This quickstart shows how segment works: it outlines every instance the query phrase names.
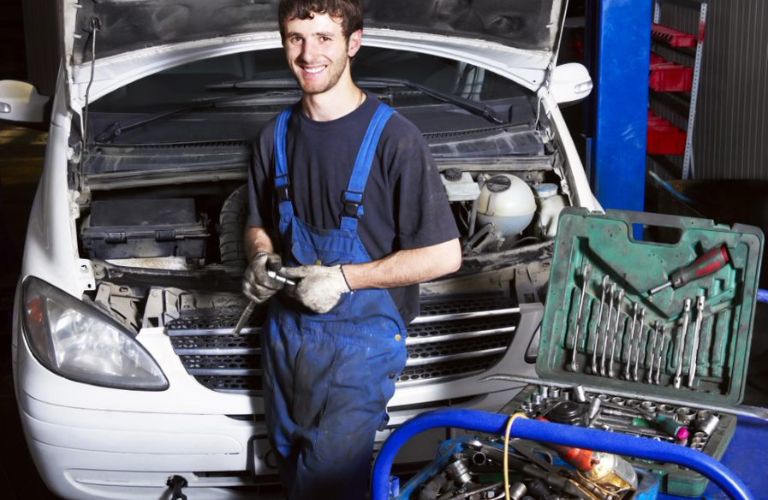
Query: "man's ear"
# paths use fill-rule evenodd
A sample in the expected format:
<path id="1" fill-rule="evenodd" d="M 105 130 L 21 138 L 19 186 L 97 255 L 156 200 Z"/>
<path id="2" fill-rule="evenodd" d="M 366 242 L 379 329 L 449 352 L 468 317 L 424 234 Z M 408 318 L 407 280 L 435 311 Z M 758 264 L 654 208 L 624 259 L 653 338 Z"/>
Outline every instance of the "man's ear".
<path id="1" fill-rule="evenodd" d="M 347 53 L 350 58 L 354 57 L 361 47 L 363 31 L 361 29 L 355 31 L 350 34 L 348 41 L 348 46 Z"/>

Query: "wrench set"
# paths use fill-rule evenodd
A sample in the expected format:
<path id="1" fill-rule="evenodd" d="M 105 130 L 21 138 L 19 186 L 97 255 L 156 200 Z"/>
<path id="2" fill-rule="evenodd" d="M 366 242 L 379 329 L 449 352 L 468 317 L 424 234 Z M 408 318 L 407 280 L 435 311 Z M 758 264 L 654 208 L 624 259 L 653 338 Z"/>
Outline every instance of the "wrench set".
<path id="1" fill-rule="evenodd" d="M 647 306 L 638 301 L 627 299 L 628 294 L 605 273 L 600 280 L 590 280 L 592 266 L 588 263 L 582 266 L 579 274 L 578 301 L 571 314 L 572 333 L 568 342 L 569 353 L 565 367 L 566 371 L 655 385 L 669 385 L 677 389 L 681 388 L 683 372 L 687 375 L 686 386 L 691 389 L 696 389 L 696 376 L 699 369 L 698 354 L 702 347 L 702 326 L 706 317 L 713 314 L 705 311 L 705 295 L 685 298 L 679 315 L 667 320 L 658 317 L 651 322 L 646 320 Z M 707 328 L 715 328 L 715 323 L 709 320 Z M 708 331 L 706 338 L 713 339 L 713 335 Z"/>
<path id="2" fill-rule="evenodd" d="M 745 225 L 723 226 L 707 220 L 649 213 L 610 211 L 604 214 L 590 213 L 582 209 L 567 208 L 560 214 L 535 365 L 541 386 L 525 388 L 515 403 L 531 416 L 671 442 L 721 458 L 735 430 L 736 416 L 711 409 L 739 405 L 744 394 L 764 238 L 761 229 Z M 685 496 L 700 496 L 706 486 L 706 479 L 675 466 L 666 471 L 665 492 Z M 685 401 L 675 404 L 654 402 L 661 401 Z"/>

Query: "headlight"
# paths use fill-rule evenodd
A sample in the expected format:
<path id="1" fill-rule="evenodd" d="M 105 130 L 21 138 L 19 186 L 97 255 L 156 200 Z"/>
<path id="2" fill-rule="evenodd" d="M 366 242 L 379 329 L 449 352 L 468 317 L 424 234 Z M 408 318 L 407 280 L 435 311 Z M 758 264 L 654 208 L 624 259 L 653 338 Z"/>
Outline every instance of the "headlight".
<path id="1" fill-rule="evenodd" d="M 96 308 L 76 299 L 63 291 L 35 277 L 29 277 L 23 284 L 23 317 L 24 333 L 34 355 L 48 369 L 69 379 L 90 384 L 123 389 L 160 390 L 168 389 L 168 382 L 157 364 L 147 351 L 123 327 Z"/>

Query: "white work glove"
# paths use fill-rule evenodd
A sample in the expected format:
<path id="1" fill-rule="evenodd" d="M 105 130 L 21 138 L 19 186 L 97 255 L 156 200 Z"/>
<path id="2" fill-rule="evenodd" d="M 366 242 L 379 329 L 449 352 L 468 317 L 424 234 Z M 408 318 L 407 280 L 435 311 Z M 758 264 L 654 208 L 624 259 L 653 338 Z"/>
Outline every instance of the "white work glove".
<path id="1" fill-rule="evenodd" d="M 268 276 L 268 270 L 277 272 L 282 266 L 282 261 L 279 255 L 267 252 L 259 252 L 254 256 L 245 272 L 243 282 L 243 293 L 252 301 L 259 304 L 265 302 L 277 292 L 283 288 L 284 283 Z"/>
<path id="2" fill-rule="evenodd" d="M 291 268 L 285 268 L 281 271 L 282 275 L 297 282 L 296 286 L 287 289 L 290 296 L 294 297 L 313 312 L 322 314 L 328 312 L 339 303 L 342 295 L 351 291 L 340 265 L 331 267 L 314 265 Z"/>

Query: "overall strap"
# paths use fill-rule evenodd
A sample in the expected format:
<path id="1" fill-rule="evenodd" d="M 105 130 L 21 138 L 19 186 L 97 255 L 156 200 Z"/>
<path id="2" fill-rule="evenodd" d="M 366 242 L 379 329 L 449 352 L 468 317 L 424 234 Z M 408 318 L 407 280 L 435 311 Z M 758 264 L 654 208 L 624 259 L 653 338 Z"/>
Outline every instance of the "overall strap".
<path id="1" fill-rule="evenodd" d="M 278 204 L 278 208 L 282 219 L 286 217 L 292 217 L 294 212 L 292 203 L 289 194 L 289 186 L 290 182 L 289 177 L 286 148 L 286 140 L 288 125 L 292 111 L 291 106 L 280 113 L 276 123 L 274 135 L 275 173 L 275 187 Z"/>
<path id="2" fill-rule="evenodd" d="M 341 220 L 341 228 L 356 231 L 359 217 L 363 214 L 363 195 L 380 137 L 387 122 L 394 112 L 392 108 L 380 102 L 371 120 L 359 150 L 348 185 L 343 197 L 344 205 Z"/>

